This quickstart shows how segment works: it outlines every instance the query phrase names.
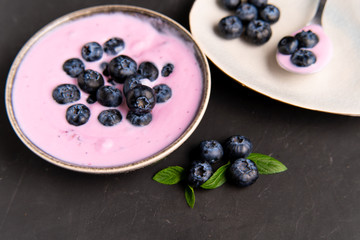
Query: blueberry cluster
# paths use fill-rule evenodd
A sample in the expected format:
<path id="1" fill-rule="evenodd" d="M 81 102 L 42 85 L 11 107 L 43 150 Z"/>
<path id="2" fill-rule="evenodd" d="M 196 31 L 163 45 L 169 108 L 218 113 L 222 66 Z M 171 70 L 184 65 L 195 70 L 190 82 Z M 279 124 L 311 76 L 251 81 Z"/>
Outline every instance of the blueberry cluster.
<path id="1" fill-rule="evenodd" d="M 308 67 L 316 62 L 316 58 L 315 54 L 311 51 L 306 49 L 312 49 L 319 41 L 318 36 L 310 30 L 306 31 L 302 31 L 298 33 L 294 36 L 286 36 L 281 39 L 278 44 L 278 51 L 282 54 L 287 55 L 291 55 L 290 59 L 293 64 L 299 67 Z"/>
<path id="2" fill-rule="evenodd" d="M 237 186 L 242 187 L 248 186 L 254 183 L 257 179 L 259 175 L 258 170 L 254 162 L 248 159 L 247 158 L 252 151 L 253 146 L 250 140 L 243 136 L 236 135 L 229 138 L 225 141 L 224 147 L 217 140 L 208 140 L 200 142 L 200 156 L 201 160 L 192 162 L 187 174 L 187 181 L 190 186 L 197 187 L 204 183 L 212 176 L 213 172 L 212 165 L 220 161 L 224 157 L 231 161 L 231 165 L 228 169 L 228 179 Z"/>
<path id="3" fill-rule="evenodd" d="M 243 36 L 249 42 L 256 45 L 261 45 L 267 42 L 271 38 L 272 32 L 270 25 L 277 22 L 280 16 L 280 11 L 276 6 L 269 4 L 267 0 L 249 0 L 245 1 L 237 0 L 221 0 L 222 6 L 233 12 L 233 14 L 225 17 L 220 20 L 217 29 L 221 36 L 227 39 L 234 39 Z"/>
<path id="4" fill-rule="evenodd" d="M 85 44 L 81 50 L 82 59 L 88 62 L 93 62 L 101 60 L 104 54 L 115 57 L 109 62 L 101 62 L 100 67 L 103 71 L 100 73 L 91 69 L 86 69 L 83 61 L 78 58 L 72 58 L 65 61 L 63 65 L 63 69 L 68 76 L 77 79 L 77 85 L 71 84 L 62 84 L 56 87 L 52 92 L 52 96 L 55 101 L 60 104 L 66 104 L 73 103 L 79 100 L 81 96 L 81 90 L 89 95 L 86 101 L 90 104 L 98 103 L 107 108 L 98 115 L 98 121 L 105 126 L 113 126 L 119 123 L 123 118 L 118 108 L 121 104 L 124 98 L 128 107 L 128 112 L 126 117 L 132 125 L 139 126 L 144 126 L 149 124 L 152 120 L 152 110 L 156 103 L 163 103 L 169 100 L 172 95 L 172 90 L 168 85 L 164 84 L 157 85 L 152 88 L 143 84 L 142 80 L 147 79 L 152 82 L 158 79 L 159 75 L 159 71 L 155 64 L 149 61 L 143 62 L 138 65 L 135 60 L 128 56 L 119 54 L 125 49 L 125 42 L 120 38 L 115 37 L 108 40 L 102 45 L 96 42 L 90 42 Z M 85 124 L 89 119 L 91 115 L 90 109 L 85 104 L 76 104 L 69 106 L 66 112 L 66 119 L 70 125 L 79 126 Z M 162 67 L 160 74 L 164 77 L 168 77 L 174 71 L 174 65 L 169 63 Z"/>

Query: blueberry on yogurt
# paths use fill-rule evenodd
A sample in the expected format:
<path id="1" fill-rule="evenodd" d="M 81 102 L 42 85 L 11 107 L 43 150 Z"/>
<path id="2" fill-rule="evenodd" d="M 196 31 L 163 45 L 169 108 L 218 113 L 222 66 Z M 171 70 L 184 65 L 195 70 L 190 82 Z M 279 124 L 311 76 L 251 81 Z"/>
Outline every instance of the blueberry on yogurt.
<path id="1" fill-rule="evenodd" d="M 149 125 L 152 120 L 152 116 L 151 112 L 144 113 L 140 113 L 130 110 L 127 115 L 126 117 L 129 122 L 133 125 L 139 127 Z"/>
<path id="2" fill-rule="evenodd" d="M 55 101 L 60 104 L 65 104 L 74 102 L 79 100 L 80 98 L 80 92 L 76 85 L 70 84 L 61 84 L 54 89 L 52 93 L 52 96 Z"/>
<path id="3" fill-rule="evenodd" d="M 120 38 L 115 37 L 106 41 L 103 46 L 104 52 L 109 55 L 116 55 L 120 53 L 125 47 L 125 42 Z"/>
<path id="4" fill-rule="evenodd" d="M 69 107 L 66 112 L 66 120 L 67 120 L 69 124 L 76 126 L 80 126 L 84 124 L 89 120 L 90 116 L 90 109 L 86 106 L 83 104 L 76 104 Z"/>
<path id="5" fill-rule="evenodd" d="M 93 62 L 98 60 L 102 58 L 103 52 L 103 50 L 100 44 L 96 42 L 89 42 L 83 46 L 81 50 L 81 54 L 84 59 L 89 62 Z"/>
<path id="6" fill-rule="evenodd" d="M 113 126 L 121 122 L 122 118 L 122 116 L 119 110 L 115 109 L 109 109 L 102 111 L 98 116 L 98 120 L 102 125 L 107 126 Z"/>
<path id="7" fill-rule="evenodd" d="M 167 101 L 171 98 L 172 94 L 172 90 L 171 89 L 168 85 L 164 84 L 161 84 L 154 86 L 154 90 L 156 95 L 156 102 L 159 103 L 163 103 Z"/>
<path id="8" fill-rule="evenodd" d="M 149 61 L 145 62 L 142 62 L 139 66 L 138 73 L 144 77 L 142 78 L 146 78 L 150 80 L 151 81 L 155 81 L 158 77 L 159 72 L 156 66 L 151 62 L 147 62 Z"/>
<path id="9" fill-rule="evenodd" d="M 87 93 L 95 93 L 100 87 L 104 85 L 104 80 L 101 74 L 93 70 L 89 69 L 87 70 L 86 70 L 79 75 L 77 79 L 80 89 Z"/>
<path id="10" fill-rule="evenodd" d="M 293 64 L 299 67 L 307 67 L 315 63 L 316 61 L 316 57 L 314 53 L 308 50 L 300 49 L 293 53 L 290 59 Z"/>
<path id="11" fill-rule="evenodd" d="M 63 69 L 66 73 L 68 75 L 71 77 L 75 78 L 77 77 L 84 71 L 85 67 L 84 63 L 79 59 L 77 58 L 73 58 L 66 60 L 63 65 Z"/>
<path id="12" fill-rule="evenodd" d="M 108 66 L 108 70 L 110 75 L 116 82 L 120 83 L 124 83 L 126 77 L 133 75 L 137 72 L 137 64 L 133 59 L 128 56 L 124 55 L 120 55 L 120 56 L 113 58 L 110 62 Z"/>

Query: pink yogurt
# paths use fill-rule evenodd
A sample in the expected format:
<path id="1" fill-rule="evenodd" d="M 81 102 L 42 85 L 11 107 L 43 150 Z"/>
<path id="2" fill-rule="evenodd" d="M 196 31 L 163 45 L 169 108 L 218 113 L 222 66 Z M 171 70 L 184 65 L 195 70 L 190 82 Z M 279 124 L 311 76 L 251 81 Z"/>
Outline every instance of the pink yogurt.
<path id="1" fill-rule="evenodd" d="M 313 64 L 307 67 L 299 67 L 293 64 L 290 59 L 292 55 L 285 55 L 277 52 L 276 57 L 278 64 L 283 68 L 291 72 L 303 74 L 307 74 L 314 73 L 319 71 L 329 63 L 332 57 L 333 52 L 333 48 L 332 43 L 330 39 L 326 34 L 323 28 L 319 25 L 313 24 L 307 26 L 291 35 L 295 36 L 298 32 L 311 30 L 313 32 L 318 36 L 319 40 L 318 44 L 312 48 L 308 50 L 312 51 L 315 55 L 318 60 Z"/>
<path id="2" fill-rule="evenodd" d="M 52 156 L 72 165 L 90 167 L 114 167 L 132 164 L 157 153 L 174 142 L 189 126 L 198 112 L 203 92 L 203 80 L 201 70 L 194 54 L 193 45 L 184 41 L 170 30 L 162 29 L 161 33 L 146 21 L 124 13 L 103 13 L 85 17 L 61 25 L 45 35 L 28 51 L 17 70 L 12 91 L 12 101 L 15 117 L 22 131 L 30 141 L 42 150 Z M 151 87 L 165 82 L 172 90 L 174 96 L 167 102 L 156 105 L 152 112 L 154 120 L 146 127 L 136 127 L 130 124 L 126 117 L 128 109 L 124 100 L 119 109 L 124 119 L 117 125 L 112 127 L 104 127 L 97 119 L 98 114 L 107 108 L 97 103 L 91 105 L 86 103 L 88 94 L 81 92 L 81 98 L 77 103 L 82 103 L 88 106 L 91 112 L 91 116 L 88 122 L 84 125 L 76 127 L 69 124 L 65 118 L 66 109 L 73 104 L 61 105 L 52 100 L 52 91 L 56 86 L 66 83 L 76 84 L 77 80 L 68 76 L 62 69 L 62 65 L 67 59 L 76 57 L 81 59 L 81 47 L 88 42 L 95 41 L 101 44 L 113 37 L 121 37 L 125 42 L 125 48 L 120 54 L 128 55 L 139 64 L 144 61 L 152 61 L 160 71 L 165 64 L 172 63 L 176 67 L 169 77 L 163 77 L 159 73 L 159 78 L 154 82 L 146 81 L 145 84 Z M 101 62 L 108 62 L 115 56 L 109 56 L 104 53 L 103 59 L 91 63 L 84 61 L 86 68 L 102 72 L 100 66 Z M 122 89 L 122 85 L 116 84 L 118 88 Z"/>

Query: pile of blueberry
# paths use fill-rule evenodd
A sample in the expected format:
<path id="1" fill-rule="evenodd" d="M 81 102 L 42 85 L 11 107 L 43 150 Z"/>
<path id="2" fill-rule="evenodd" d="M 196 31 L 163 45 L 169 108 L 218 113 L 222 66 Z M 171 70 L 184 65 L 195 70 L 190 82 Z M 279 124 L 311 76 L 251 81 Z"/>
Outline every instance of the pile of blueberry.
<path id="1" fill-rule="evenodd" d="M 249 0 L 245 1 L 237 0 L 221 0 L 222 5 L 228 10 L 232 11 L 234 15 L 227 16 L 221 19 L 218 24 L 218 31 L 223 38 L 230 39 L 237 38 L 243 36 L 249 42 L 256 45 L 261 45 L 267 42 L 271 38 L 272 32 L 270 25 L 277 22 L 280 16 L 280 11 L 276 6 L 269 4 L 267 0 Z"/>
<path id="2" fill-rule="evenodd" d="M 190 186 L 197 188 L 208 180 L 213 175 L 213 169 L 212 165 L 220 161 L 224 157 L 231 161 L 231 164 L 227 172 L 228 179 L 237 186 L 242 187 L 248 186 L 254 183 L 258 179 L 259 175 L 257 167 L 254 162 L 246 158 L 252 153 L 252 144 L 250 140 L 243 136 L 236 135 L 227 139 L 223 147 L 217 140 L 208 140 L 200 142 L 200 154 L 201 160 L 192 162 L 187 174 L 187 181 Z"/>
<path id="3" fill-rule="evenodd" d="M 286 36 L 281 39 L 278 44 L 278 49 L 279 53 L 286 55 L 291 55 L 290 59 L 293 64 L 299 67 L 308 67 L 316 62 L 316 58 L 315 54 L 311 51 L 306 49 L 312 49 L 319 41 L 318 36 L 310 30 L 306 31 L 302 31 L 298 33 L 294 36 Z"/>
<path id="4" fill-rule="evenodd" d="M 139 126 L 144 126 L 149 124 L 152 120 L 152 116 L 151 112 L 156 103 L 163 103 L 170 99 L 172 95 L 172 90 L 168 85 L 164 84 L 157 85 L 152 88 L 143 84 L 142 80 L 147 79 L 152 82 L 158 79 L 159 73 L 158 68 L 151 62 L 143 62 L 138 65 L 131 57 L 124 55 L 118 55 L 126 47 L 123 39 L 115 37 L 105 42 L 102 47 L 98 42 L 90 42 L 84 45 L 81 50 L 81 54 L 83 59 L 88 62 L 92 62 L 99 61 L 106 54 L 115 57 L 109 62 L 103 62 L 99 65 L 103 71 L 102 73 L 89 69 L 85 69 L 85 65 L 83 61 L 78 58 L 72 58 L 65 61 L 63 65 L 63 69 L 71 78 L 77 78 L 77 85 L 71 84 L 62 84 L 56 87 L 52 93 L 53 99 L 60 104 L 67 104 L 75 102 L 79 100 L 81 96 L 80 90 L 88 94 L 87 103 L 90 104 L 98 103 L 107 108 L 98 115 L 98 121 L 105 126 L 113 126 L 121 122 L 122 116 L 118 108 L 125 98 L 128 108 L 128 112 L 126 117 L 132 125 Z M 89 119 L 91 114 L 89 108 L 83 104 L 74 104 L 69 107 L 66 112 L 66 119 L 70 125 L 79 126 L 85 124 Z M 166 78 L 174 71 L 174 64 L 168 63 L 161 69 L 161 75 Z"/>

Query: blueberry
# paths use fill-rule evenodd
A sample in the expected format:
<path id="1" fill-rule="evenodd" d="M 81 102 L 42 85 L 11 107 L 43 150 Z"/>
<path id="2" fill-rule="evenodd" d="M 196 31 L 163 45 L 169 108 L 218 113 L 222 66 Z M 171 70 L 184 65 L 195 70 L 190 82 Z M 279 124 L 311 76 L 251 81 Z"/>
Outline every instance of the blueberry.
<path id="1" fill-rule="evenodd" d="M 84 124 L 89 120 L 90 116 L 90 111 L 88 107 L 83 104 L 77 104 L 69 107 L 66 112 L 66 118 L 69 124 L 76 126 L 79 126 Z"/>
<path id="2" fill-rule="evenodd" d="M 87 70 L 86 70 L 79 75 L 77 79 L 79 87 L 85 92 L 88 93 L 95 93 L 100 87 L 104 85 L 104 80 L 101 74 L 93 70 L 89 69 Z"/>
<path id="3" fill-rule="evenodd" d="M 110 76 L 108 69 L 108 65 L 110 65 L 106 62 L 104 62 L 100 64 L 100 68 L 102 69 L 102 74 L 107 77 Z"/>
<path id="4" fill-rule="evenodd" d="M 224 150 L 228 157 L 232 159 L 245 158 L 251 153 L 252 149 L 252 144 L 250 140 L 243 136 L 238 135 L 234 135 L 227 139 L 225 145 Z"/>
<path id="5" fill-rule="evenodd" d="M 242 0 L 223 0 L 221 1 L 222 7 L 223 5 L 226 9 L 230 10 L 234 10 L 240 5 L 241 1 Z"/>
<path id="6" fill-rule="evenodd" d="M 306 31 L 302 31 L 296 34 L 295 37 L 299 42 L 299 48 L 311 48 L 315 46 L 319 41 L 319 39 L 317 35 L 310 30 Z"/>
<path id="7" fill-rule="evenodd" d="M 187 181 L 189 185 L 196 188 L 207 181 L 211 176 L 213 174 L 213 170 L 209 162 L 203 161 L 193 161 L 188 171 L 187 176 Z"/>
<path id="8" fill-rule="evenodd" d="M 228 16 L 221 19 L 218 24 L 218 29 L 221 36 L 227 39 L 233 39 L 241 36 L 243 32 L 243 25 L 239 17 L 235 16 Z"/>
<path id="9" fill-rule="evenodd" d="M 154 86 L 154 88 L 153 88 L 155 92 L 156 98 L 156 102 L 159 103 L 163 103 L 167 101 L 171 98 L 172 94 L 172 90 L 171 89 L 168 85 L 164 84 L 161 84 Z"/>
<path id="10" fill-rule="evenodd" d="M 256 45 L 261 45 L 267 42 L 271 37 L 272 33 L 271 29 L 270 24 L 264 21 L 260 20 L 252 20 L 248 25 L 246 31 L 246 36 L 248 41 Z"/>
<path id="11" fill-rule="evenodd" d="M 122 94 L 120 90 L 112 86 L 102 86 L 97 90 L 96 97 L 97 101 L 102 105 L 108 107 L 114 107 L 119 106 L 122 102 L 122 98 L 123 98 Z"/>
<path id="12" fill-rule="evenodd" d="M 243 158 L 239 158 L 232 163 L 228 170 L 228 176 L 230 181 L 237 186 L 241 187 L 245 187 L 250 185 L 252 184 L 258 179 L 259 175 L 258 170 L 254 162 L 248 159 Z"/>
<path id="13" fill-rule="evenodd" d="M 316 61 L 316 57 L 312 51 L 301 49 L 293 53 L 290 59 L 293 64 L 299 67 L 307 67 L 315 63 Z"/>
<path id="14" fill-rule="evenodd" d="M 126 118 L 129 120 L 132 125 L 137 126 L 145 126 L 149 124 L 152 120 L 152 115 L 150 112 L 144 113 L 138 113 L 130 110 L 128 113 Z"/>
<path id="15" fill-rule="evenodd" d="M 86 100 L 87 103 L 90 104 L 95 104 L 93 103 L 97 102 L 97 100 L 96 93 L 92 93 L 90 94 L 89 94 L 88 98 Z"/>
<path id="16" fill-rule="evenodd" d="M 278 51 L 283 54 L 288 55 L 293 54 L 298 48 L 298 41 L 295 37 L 289 36 L 285 36 L 279 41 L 278 46 Z"/>
<path id="17" fill-rule="evenodd" d="M 98 119 L 101 124 L 105 126 L 113 126 L 121 122 L 122 118 L 122 116 L 119 110 L 115 109 L 109 109 L 103 111 L 98 115 Z"/>
<path id="18" fill-rule="evenodd" d="M 118 54 L 124 49 L 125 45 L 124 40 L 120 38 L 115 37 L 110 39 L 105 42 L 103 48 L 105 53 L 109 55 L 116 55 Z"/>
<path id="19" fill-rule="evenodd" d="M 253 20 L 257 19 L 258 15 L 258 11 L 256 7 L 254 5 L 247 3 L 242 3 L 236 10 L 236 14 L 239 18 L 240 20 L 245 22 L 249 22 Z"/>
<path id="20" fill-rule="evenodd" d="M 172 73 L 174 69 L 174 65 L 170 63 L 166 63 L 168 64 L 164 65 L 161 71 L 161 74 L 163 77 L 167 77 Z"/>
<path id="21" fill-rule="evenodd" d="M 260 12 L 260 16 L 263 20 L 272 24 L 278 21 L 280 17 L 280 13 L 279 9 L 275 6 L 270 4 L 267 4 Z"/>
<path id="22" fill-rule="evenodd" d="M 207 141 L 202 141 L 200 144 L 200 156 L 202 159 L 203 160 L 208 162 L 211 164 L 218 162 L 223 156 L 224 152 L 223 151 L 222 145 L 217 141 L 215 140 L 205 140 Z"/>
<path id="23" fill-rule="evenodd" d="M 126 96 L 128 92 L 136 86 L 140 85 L 143 78 L 144 77 L 139 74 L 135 74 L 135 75 L 128 76 L 124 82 L 123 88 L 123 92 L 125 96 Z"/>
<path id="24" fill-rule="evenodd" d="M 58 86 L 53 90 L 52 95 L 53 99 L 58 103 L 61 104 L 65 104 L 74 102 L 79 100 L 80 98 L 80 92 L 76 85 L 69 84 L 63 84 Z"/>
<path id="25" fill-rule="evenodd" d="M 68 75 L 74 78 L 75 78 L 84 71 L 85 67 L 84 63 L 79 59 L 77 58 L 72 58 L 67 60 L 66 60 L 63 65 L 63 69 L 66 73 Z"/>
<path id="26" fill-rule="evenodd" d="M 153 63 L 149 62 L 142 62 L 139 66 L 138 73 L 144 77 L 144 78 L 148 78 L 151 81 L 155 81 L 158 77 L 158 75 L 159 73 L 157 68 Z"/>
<path id="27" fill-rule="evenodd" d="M 108 70 L 111 76 L 115 81 L 119 83 L 123 83 L 127 77 L 136 73 L 137 69 L 137 64 L 133 59 L 129 57 L 124 55 L 119 55 L 121 56 L 116 57 L 110 61 L 108 68 Z"/>
<path id="28" fill-rule="evenodd" d="M 257 8 L 262 8 L 266 6 L 268 2 L 268 0 L 248 0 L 248 3 L 255 5 Z"/>
<path id="29" fill-rule="evenodd" d="M 96 42 L 89 42 L 82 47 L 81 52 L 82 57 L 87 61 L 91 62 L 96 61 L 102 58 L 103 52 L 103 50 L 100 44 Z"/>
<path id="30" fill-rule="evenodd" d="M 137 113 L 147 113 L 151 111 L 155 105 L 156 101 L 155 97 L 155 93 L 153 89 L 147 86 L 143 85 L 139 85 L 128 91 L 126 98 L 126 102 L 129 109 Z"/>

